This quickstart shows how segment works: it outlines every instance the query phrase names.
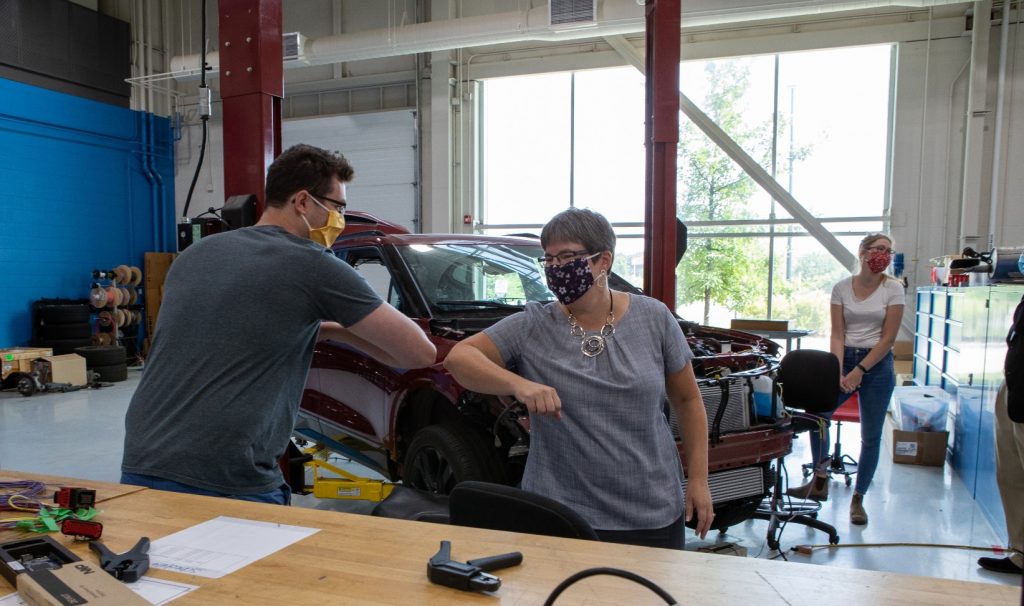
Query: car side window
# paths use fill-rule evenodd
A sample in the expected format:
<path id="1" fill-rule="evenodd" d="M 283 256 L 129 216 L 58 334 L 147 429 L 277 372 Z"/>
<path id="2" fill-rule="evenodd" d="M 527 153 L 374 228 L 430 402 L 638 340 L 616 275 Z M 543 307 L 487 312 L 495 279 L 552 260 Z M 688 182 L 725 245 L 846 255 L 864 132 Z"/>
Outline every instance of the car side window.
<path id="1" fill-rule="evenodd" d="M 389 270 L 379 255 L 369 251 L 349 251 L 346 255 L 338 255 L 353 267 L 367 282 L 380 297 L 397 309 L 404 312 L 402 308 L 402 298 L 399 290 Z"/>

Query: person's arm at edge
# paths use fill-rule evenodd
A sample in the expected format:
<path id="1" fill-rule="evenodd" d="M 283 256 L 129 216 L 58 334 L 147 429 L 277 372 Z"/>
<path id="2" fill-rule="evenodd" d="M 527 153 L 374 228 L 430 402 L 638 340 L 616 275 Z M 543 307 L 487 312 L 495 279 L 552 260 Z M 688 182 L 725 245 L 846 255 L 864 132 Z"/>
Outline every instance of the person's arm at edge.
<path id="1" fill-rule="evenodd" d="M 695 531 L 703 540 L 710 527 L 714 517 L 712 500 L 708 483 L 708 437 L 706 412 L 691 363 L 687 363 L 682 369 L 666 376 L 666 389 L 678 421 L 688 470 L 685 509 L 685 518 L 688 522 L 696 513 L 699 524 Z"/>
<path id="2" fill-rule="evenodd" d="M 846 390 L 845 381 L 846 377 L 843 373 L 844 356 L 845 346 L 845 324 L 842 304 L 830 304 L 831 329 L 830 340 L 830 352 L 838 358 L 840 371 L 839 379 L 841 388 Z"/>
<path id="3" fill-rule="evenodd" d="M 560 418 L 561 402 L 554 388 L 530 381 L 506 369 L 500 353 L 492 339 L 484 333 L 478 333 L 455 345 L 444 360 L 444 366 L 464 388 L 475 392 L 500 396 L 513 396 L 525 405 L 530 412 Z"/>
<path id="4" fill-rule="evenodd" d="M 436 360 L 436 349 L 418 325 L 389 304 L 383 303 L 372 312 L 354 324 L 346 328 L 335 322 L 322 322 L 318 340 L 330 339 L 351 345 L 363 351 L 381 362 L 392 366 L 404 368 L 420 368 L 433 365 Z"/>

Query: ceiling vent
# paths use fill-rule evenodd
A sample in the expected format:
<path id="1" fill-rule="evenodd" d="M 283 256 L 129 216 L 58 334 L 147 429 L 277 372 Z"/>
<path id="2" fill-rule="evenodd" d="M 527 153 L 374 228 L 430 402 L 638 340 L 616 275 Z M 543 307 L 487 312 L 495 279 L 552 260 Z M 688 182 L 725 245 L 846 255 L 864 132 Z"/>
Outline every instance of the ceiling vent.
<path id="1" fill-rule="evenodd" d="M 308 64 L 308 61 L 305 50 L 306 42 L 306 37 L 297 32 L 293 32 L 283 34 L 283 58 L 284 62 L 299 62 Z"/>
<path id="2" fill-rule="evenodd" d="M 554 28 L 566 28 L 596 25 L 596 0 L 549 0 L 550 25 Z"/>

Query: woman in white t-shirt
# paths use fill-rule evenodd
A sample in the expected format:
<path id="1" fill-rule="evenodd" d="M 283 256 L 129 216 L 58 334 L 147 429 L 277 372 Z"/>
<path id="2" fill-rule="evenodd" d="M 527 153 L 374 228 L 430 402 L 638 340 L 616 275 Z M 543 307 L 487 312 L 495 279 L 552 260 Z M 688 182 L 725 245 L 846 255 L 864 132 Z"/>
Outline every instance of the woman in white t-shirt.
<path id="1" fill-rule="evenodd" d="M 883 425 L 895 382 L 891 349 L 897 336 L 905 304 L 903 283 L 883 273 L 892 260 L 892 240 L 886 234 L 876 233 L 863 238 L 859 247 L 859 272 L 837 283 L 833 288 L 831 299 L 831 327 L 830 350 L 842 363 L 840 379 L 841 394 L 837 406 L 841 405 L 856 391 L 859 395 L 861 435 L 862 442 L 854 495 L 850 507 L 850 519 L 853 524 L 867 524 L 868 517 L 863 505 L 863 497 L 870 485 L 878 462 Z M 824 470 L 829 462 L 829 436 L 827 426 L 823 432 L 811 432 L 811 452 L 815 453 L 816 475 L 808 484 L 789 490 L 792 496 L 826 500 L 828 495 L 828 477 Z"/>

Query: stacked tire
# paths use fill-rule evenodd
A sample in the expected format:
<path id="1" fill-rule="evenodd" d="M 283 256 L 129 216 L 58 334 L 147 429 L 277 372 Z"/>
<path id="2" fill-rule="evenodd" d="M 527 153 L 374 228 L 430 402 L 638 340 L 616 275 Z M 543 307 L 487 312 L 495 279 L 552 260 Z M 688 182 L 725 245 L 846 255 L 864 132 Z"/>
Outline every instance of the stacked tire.
<path id="1" fill-rule="evenodd" d="M 77 303 L 50 302 L 43 300 L 35 305 L 35 346 L 53 349 L 54 355 L 73 353 L 77 348 L 89 345 L 91 341 L 90 310 L 88 304 Z"/>
<path id="2" fill-rule="evenodd" d="M 86 368 L 97 373 L 99 382 L 119 382 L 127 379 L 127 369 L 125 348 L 121 346 L 83 346 L 75 349 L 74 352 L 86 359 Z"/>

